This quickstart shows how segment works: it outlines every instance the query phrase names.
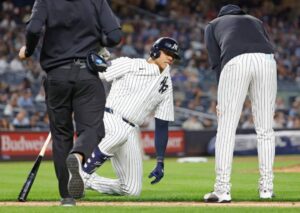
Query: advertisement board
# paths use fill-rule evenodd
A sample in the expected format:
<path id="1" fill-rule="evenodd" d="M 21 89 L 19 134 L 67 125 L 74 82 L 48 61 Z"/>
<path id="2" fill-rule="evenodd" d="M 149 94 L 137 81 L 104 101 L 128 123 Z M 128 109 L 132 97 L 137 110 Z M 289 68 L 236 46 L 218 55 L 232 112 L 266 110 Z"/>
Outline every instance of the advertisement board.
<path id="1" fill-rule="evenodd" d="M 48 132 L 1 132 L 0 135 L 0 155 L 2 160 L 8 160 L 16 158 L 32 158 L 30 157 L 36 158 L 39 153 L 48 135 Z M 45 157 L 51 157 L 52 153 L 52 143 L 50 143 L 47 148 L 46 150 Z"/>
<path id="2" fill-rule="evenodd" d="M 0 160 L 16 160 L 35 159 L 40 151 L 47 137 L 48 132 L 0 132 Z M 166 152 L 166 155 L 173 156 L 180 156 L 184 154 L 184 131 L 169 131 L 169 140 Z M 146 154 L 155 155 L 154 132 L 152 131 L 141 131 L 141 140 L 142 146 Z M 47 148 L 45 158 L 52 158 L 52 143 L 50 143 Z"/>
<path id="3" fill-rule="evenodd" d="M 287 154 L 300 154 L 300 131 L 298 130 L 284 130 L 280 131 L 275 131 L 274 135 L 275 137 L 274 144 L 275 142 L 275 151 L 276 155 Z M 234 154 L 235 155 L 257 155 L 257 135 L 255 134 L 237 134 L 235 139 Z M 214 136 L 209 143 L 207 151 L 210 155 L 214 155 L 215 151 L 215 138 Z"/>
<path id="4" fill-rule="evenodd" d="M 176 131 L 169 131 L 169 138 L 167 147 L 166 151 L 166 155 L 173 155 L 180 156 L 184 155 L 185 146 L 184 139 L 184 132 L 180 130 Z M 155 155 L 155 145 L 154 141 L 155 135 L 153 131 L 142 131 L 141 133 L 141 137 L 142 145 L 146 154 L 153 155 Z"/>

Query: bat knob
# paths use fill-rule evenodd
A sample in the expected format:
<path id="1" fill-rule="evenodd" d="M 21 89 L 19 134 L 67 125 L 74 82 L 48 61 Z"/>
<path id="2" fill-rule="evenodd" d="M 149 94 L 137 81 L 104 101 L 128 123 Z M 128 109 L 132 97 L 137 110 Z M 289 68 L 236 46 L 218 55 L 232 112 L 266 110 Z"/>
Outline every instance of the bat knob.
<path id="1" fill-rule="evenodd" d="M 18 198 L 18 201 L 20 202 L 24 202 L 27 201 L 23 198 Z"/>

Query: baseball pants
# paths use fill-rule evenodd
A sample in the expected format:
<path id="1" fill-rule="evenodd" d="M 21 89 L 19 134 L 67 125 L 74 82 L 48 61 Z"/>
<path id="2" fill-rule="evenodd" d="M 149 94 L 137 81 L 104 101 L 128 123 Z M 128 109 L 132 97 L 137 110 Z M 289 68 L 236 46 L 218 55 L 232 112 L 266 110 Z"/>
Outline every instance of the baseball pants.
<path id="1" fill-rule="evenodd" d="M 216 181 L 215 186 L 215 191 L 230 191 L 231 187 L 230 180 L 236 129 L 239 121 L 243 106 L 244 101 L 248 91 L 252 106 L 252 112 L 254 120 L 255 128 L 257 135 L 257 144 L 259 164 L 260 178 L 259 182 L 261 187 L 265 187 L 273 189 L 273 165 L 275 153 L 275 140 L 273 128 L 272 129 L 276 94 L 277 92 L 277 74 L 276 63 L 272 54 L 252 53 L 250 54 L 242 54 L 230 60 L 224 67 L 221 73 L 218 90 L 218 104 L 217 108 L 218 118 L 218 125 L 216 141 L 215 160 Z"/>
<path id="2" fill-rule="evenodd" d="M 118 179 L 112 179 L 94 175 L 90 178 L 86 184 L 86 186 L 101 193 L 123 195 L 131 195 L 136 196 L 140 195 L 142 188 L 142 177 L 143 173 L 142 162 L 142 157 L 140 145 L 138 127 L 133 127 L 123 121 L 121 116 L 105 112 L 104 116 L 105 136 L 98 146 L 101 152 L 111 157 L 112 166 Z"/>

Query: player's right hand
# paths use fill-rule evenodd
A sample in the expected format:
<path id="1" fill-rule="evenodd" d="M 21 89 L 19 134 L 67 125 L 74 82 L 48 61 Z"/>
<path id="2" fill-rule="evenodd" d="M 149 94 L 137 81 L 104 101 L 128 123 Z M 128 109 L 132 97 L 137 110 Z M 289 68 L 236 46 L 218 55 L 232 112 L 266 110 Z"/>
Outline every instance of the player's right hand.
<path id="1" fill-rule="evenodd" d="M 150 178 L 155 177 L 155 178 L 152 182 L 151 180 L 151 184 L 155 184 L 159 182 L 164 176 L 164 163 L 162 162 L 157 162 L 157 164 L 153 171 L 149 174 L 148 178 Z"/>

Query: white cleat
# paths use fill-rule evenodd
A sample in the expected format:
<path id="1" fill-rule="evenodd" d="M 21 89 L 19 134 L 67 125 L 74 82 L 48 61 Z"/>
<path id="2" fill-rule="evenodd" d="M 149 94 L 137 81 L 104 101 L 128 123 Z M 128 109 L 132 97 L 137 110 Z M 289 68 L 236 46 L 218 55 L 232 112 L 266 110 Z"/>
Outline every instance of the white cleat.
<path id="1" fill-rule="evenodd" d="M 204 197 L 204 201 L 208 203 L 230 203 L 231 201 L 231 196 L 230 192 L 219 192 L 213 191 L 213 192 L 205 194 Z"/>
<path id="2" fill-rule="evenodd" d="M 95 173 L 89 174 L 83 171 L 82 174 L 83 179 L 84 183 L 84 188 L 87 189 L 93 189 L 93 184 L 94 186 L 96 182 L 97 184 L 100 180 L 99 181 L 100 177 Z"/>
<path id="3" fill-rule="evenodd" d="M 273 190 L 267 189 L 260 189 L 259 191 L 259 195 L 261 199 L 271 199 L 275 197 L 274 192 L 273 194 Z"/>

